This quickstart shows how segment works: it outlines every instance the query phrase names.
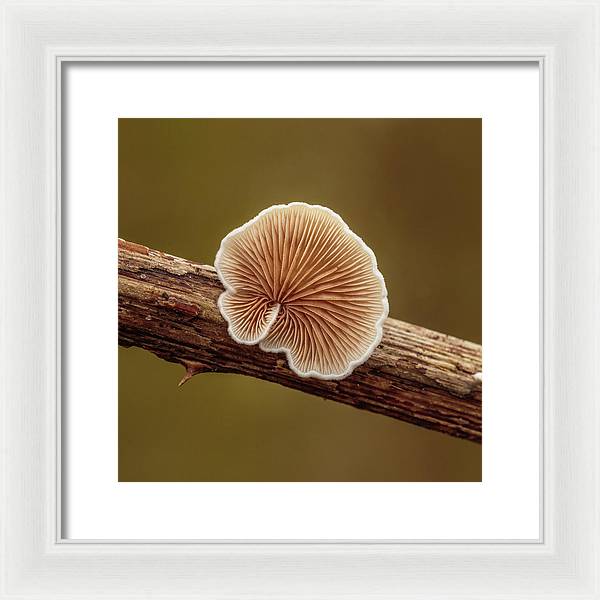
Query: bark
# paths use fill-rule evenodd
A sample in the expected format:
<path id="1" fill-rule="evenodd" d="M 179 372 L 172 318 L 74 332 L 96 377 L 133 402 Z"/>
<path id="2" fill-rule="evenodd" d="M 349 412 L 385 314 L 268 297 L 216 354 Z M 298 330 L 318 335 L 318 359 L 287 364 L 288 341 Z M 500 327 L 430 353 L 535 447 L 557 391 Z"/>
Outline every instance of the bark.
<path id="1" fill-rule="evenodd" d="M 256 346 L 241 346 L 231 339 L 216 303 L 223 289 L 213 267 L 198 264 L 119 239 L 119 344 L 143 348 L 168 361 L 182 364 L 186 370 L 180 385 L 196 374 L 206 372 L 236 373 L 270 381 L 315 395 L 448 434 L 481 443 L 481 349 L 479 345 L 391 318 L 386 320 L 382 341 L 368 361 L 343 380 L 329 381 L 298 377 L 287 366 L 285 355 L 263 352 Z"/>

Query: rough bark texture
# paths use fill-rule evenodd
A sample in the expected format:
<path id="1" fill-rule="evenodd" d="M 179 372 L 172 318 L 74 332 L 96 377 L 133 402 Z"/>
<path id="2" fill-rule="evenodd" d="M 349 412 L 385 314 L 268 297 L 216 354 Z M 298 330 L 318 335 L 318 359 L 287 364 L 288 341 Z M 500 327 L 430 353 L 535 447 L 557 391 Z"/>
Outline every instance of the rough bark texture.
<path id="1" fill-rule="evenodd" d="M 212 266 L 201 265 L 123 240 L 119 240 L 119 344 L 143 348 L 168 361 L 181 364 L 187 369 L 181 384 L 199 372 L 229 372 L 260 378 L 322 397 L 412 423 L 458 437 L 481 443 L 481 346 L 393 319 L 386 320 L 382 342 L 367 361 L 344 380 L 330 381 L 298 377 L 288 368 L 285 355 L 263 352 L 256 346 L 241 346 L 229 337 L 226 324 L 219 312 L 216 302 L 223 289 Z"/>

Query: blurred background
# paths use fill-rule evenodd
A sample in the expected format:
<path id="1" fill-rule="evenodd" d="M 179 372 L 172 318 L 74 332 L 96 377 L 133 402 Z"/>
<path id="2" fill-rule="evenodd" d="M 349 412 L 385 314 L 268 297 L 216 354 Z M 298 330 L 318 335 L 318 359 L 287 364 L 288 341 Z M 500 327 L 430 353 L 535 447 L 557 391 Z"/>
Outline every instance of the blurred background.
<path id="1" fill-rule="evenodd" d="M 391 316 L 481 344 L 481 119 L 119 119 L 119 236 L 196 262 L 212 264 L 222 237 L 270 205 L 295 201 L 323 204 L 337 212 L 374 251 L 388 288 Z M 119 481 L 481 481 L 481 446 L 256 379 L 230 374 L 202 374 L 178 389 L 183 367 L 162 361 L 144 350 L 119 348 Z"/>

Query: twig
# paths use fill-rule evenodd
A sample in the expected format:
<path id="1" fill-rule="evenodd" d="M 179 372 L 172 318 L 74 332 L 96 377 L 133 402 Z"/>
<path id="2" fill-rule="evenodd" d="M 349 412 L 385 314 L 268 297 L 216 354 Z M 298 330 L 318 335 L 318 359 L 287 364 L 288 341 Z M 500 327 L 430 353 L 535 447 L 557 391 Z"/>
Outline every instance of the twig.
<path id="1" fill-rule="evenodd" d="M 265 353 L 255 346 L 241 346 L 231 339 L 215 302 L 223 290 L 213 267 L 201 265 L 119 239 L 119 344 L 143 348 L 168 361 L 182 364 L 186 370 L 180 386 L 196 374 L 206 372 L 230 372 L 260 378 L 325 398 L 398 419 L 458 437 L 481 442 L 481 346 L 394 319 L 386 319 L 382 341 L 368 361 L 344 380 L 330 381 L 298 377 L 288 368 L 284 354 Z"/>

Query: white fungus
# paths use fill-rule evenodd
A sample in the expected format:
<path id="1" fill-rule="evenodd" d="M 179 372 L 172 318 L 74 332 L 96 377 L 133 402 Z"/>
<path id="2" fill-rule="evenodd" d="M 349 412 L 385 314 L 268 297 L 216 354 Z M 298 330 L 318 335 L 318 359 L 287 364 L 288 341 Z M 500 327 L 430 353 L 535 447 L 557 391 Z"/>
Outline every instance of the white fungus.
<path id="1" fill-rule="evenodd" d="M 258 344 L 263 351 L 285 352 L 290 369 L 300 376 L 324 379 L 342 379 L 367 360 L 381 339 L 383 325 L 388 313 L 387 291 L 373 252 L 344 222 L 339 215 L 325 207 L 295 202 L 287 205 L 276 205 L 264 210 L 252 220 L 228 234 L 223 240 L 215 261 L 217 273 L 226 290 L 220 297 L 218 303 L 220 311 L 227 323 L 230 336 L 240 344 Z"/>

